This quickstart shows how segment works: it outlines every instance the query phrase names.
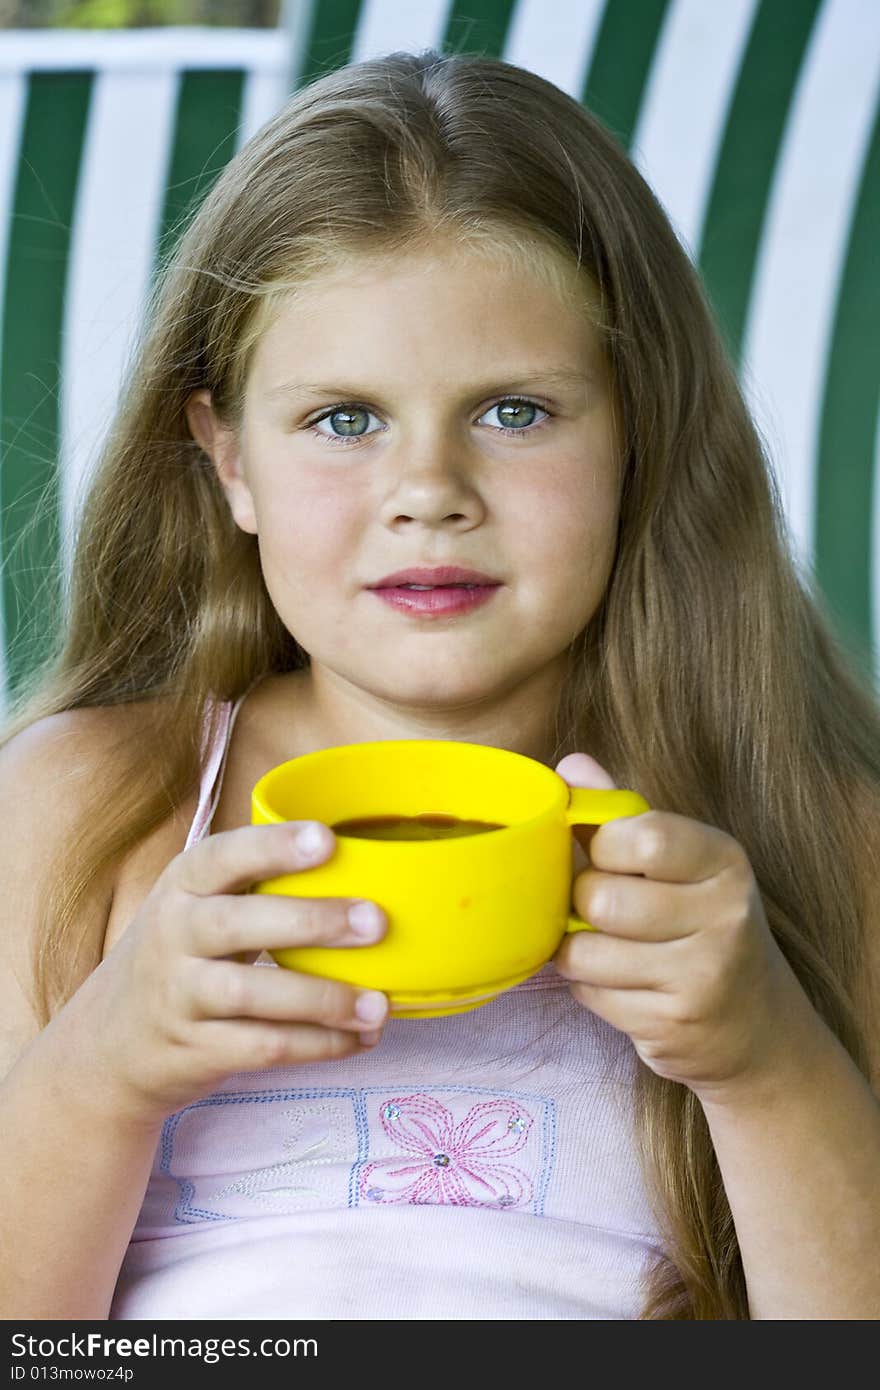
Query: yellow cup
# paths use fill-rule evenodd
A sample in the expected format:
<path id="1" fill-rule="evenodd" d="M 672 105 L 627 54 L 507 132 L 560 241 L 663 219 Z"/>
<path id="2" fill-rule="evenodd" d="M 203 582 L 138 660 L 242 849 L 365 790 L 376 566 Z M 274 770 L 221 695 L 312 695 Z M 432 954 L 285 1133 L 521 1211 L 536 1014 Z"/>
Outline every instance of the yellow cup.
<path id="1" fill-rule="evenodd" d="M 503 825 L 501 829 L 456 837 L 425 840 L 379 840 L 340 835 L 332 858 L 315 868 L 262 881 L 252 891 L 296 896 L 366 898 L 379 903 L 390 923 L 383 939 L 372 946 L 290 948 L 271 952 L 279 965 L 387 993 L 393 1017 L 428 1018 L 474 1009 L 536 972 L 553 956 L 566 932 L 593 929 L 570 911 L 573 864 L 572 825 L 595 825 L 650 809 L 635 791 L 571 789 L 559 774 L 527 756 L 484 745 L 440 740 L 376 741 L 333 747 L 280 764 L 258 780 L 252 791 L 252 823 L 261 824 L 310 819 L 333 825 L 349 819 L 438 815 Z"/>

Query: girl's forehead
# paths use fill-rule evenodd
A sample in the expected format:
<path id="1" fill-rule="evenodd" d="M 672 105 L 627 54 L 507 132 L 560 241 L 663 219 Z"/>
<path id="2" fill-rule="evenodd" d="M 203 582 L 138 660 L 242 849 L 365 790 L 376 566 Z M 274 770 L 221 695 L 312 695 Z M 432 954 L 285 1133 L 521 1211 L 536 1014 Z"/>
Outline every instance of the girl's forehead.
<path id="1" fill-rule="evenodd" d="M 554 289 L 569 304 L 574 296 L 579 304 L 592 308 L 598 307 L 598 292 L 592 277 L 571 258 L 553 247 L 529 241 L 492 243 L 441 243 L 392 252 L 358 252 L 328 264 L 287 289 L 280 283 L 275 298 L 277 317 L 306 313 L 321 299 L 344 291 L 381 289 L 407 281 L 441 283 L 472 281 L 478 284 L 514 276 L 520 293 L 530 283 L 541 290 Z"/>
<path id="2" fill-rule="evenodd" d="M 327 358 L 334 364 L 341 353 L 347 364 L 349 347 L 361 353 L 363 332 L 369 331 L 373 357 L 417 349 L 430 357 L 433 340 L 439 353 L 464 353 L 461 365 L 476 352 L 482 369 L 485 352 L 540 365 L 587 356 L 592 364 L 603 356 L 598 311 L 598 294 L 590 275 L 546 246 L 528 260 L 522 245 L 482 246 L 428 247 L 403 252 L 358 254 L 326 267 L 297 283 L 278 283 L 276 293 L 264 300 L 252 329 L 247 395 L 265 390 L 291 361 L 310 367 Z"/>

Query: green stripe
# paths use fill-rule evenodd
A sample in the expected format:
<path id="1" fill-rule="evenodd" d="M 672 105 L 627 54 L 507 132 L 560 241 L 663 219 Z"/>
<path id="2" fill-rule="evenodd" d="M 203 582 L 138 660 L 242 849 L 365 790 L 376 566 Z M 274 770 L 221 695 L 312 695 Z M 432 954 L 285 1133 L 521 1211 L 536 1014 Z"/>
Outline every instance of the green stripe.
<path id="1" fill-rule="evenodd" d="M 363 0 L 322 0 L 314 8 L 298 83 L 300 88 L 319 77 L 350 62 Z M 477 7 L 472 0 L 454 0 L 448 17 L 442 42 L 439 46 L 443 52 L 468 52 L 500 57 L 503 53 L 517 0 L 481 0 Z"/>
<path id="2" fill-rule="evenodd" d="M 581 101 L 616 134 L 625 148 L 630 149 L 655 52 L 670 0 L 608 0 L 595 43 Z"/>
<path id="3" fill-rule="evenodd" d="M 244 70 L 187 70 L 181 74 L 177 98 L 172 154 L 168 175 L 159 239 L 158 262 L 163 263 L 170 254 L 185 225 L 224 167 L 236 152 L 245 77 Z"/>
<path id="4" fill-rule="evenodd" d="M 304 58 L 298 78 L 298 87 L 303 87 L 317 78 L 350 62 L 362 0 L 317 0 L 313 7 L 311 25 L 306 42 Z"/>
<path id="5" fill-rule="evenodd" d="M 877 272 L 878 232 L 880 225 L 880 105 L 855 208 L 840 285 L 821 412 L 814 520 L 814 561 L 819 583 L 839 624 L 842 635 L 855 650 L 856 661 L 869 673 L 872 668 L 872 613 L 871 582 L 874 457 L 880 375 L 877 326 L 880 321 L 880 277 Z"/>
<path id="6" fill-rule="evenodd" d="M 706 212 L 699 265 L 733 360 L 739 364 L 758 252 L 782 136 L 800 69 L 821 0 L 764 0 L 757 12 L 737 81 Z"/>
<path id="7" fill-rule="evenodd" d="M 482 0 L 478 7 L 473 0 L 454 0 L 447 21 L 442 48 L 443 53 L 467 53 L 500 58 L 503 53 L 512 17 L 515 0 Z M 480 13 L 473 14 L 477 7 Z"/>
<path id="8" fill-rule="evenodd" d="M 2 597 L 6 635 L 9 689 L 14 692 L 29 671 L 47 657 L 58 629 L 60 561 L 60 511 L 58 470 L 60 374 L 64 304 L 74 206 L 93 82 L 91 72 L 50 72 L 30 74 L 8 249 L 0 388 L 0 550 L 3 561 Z"/>

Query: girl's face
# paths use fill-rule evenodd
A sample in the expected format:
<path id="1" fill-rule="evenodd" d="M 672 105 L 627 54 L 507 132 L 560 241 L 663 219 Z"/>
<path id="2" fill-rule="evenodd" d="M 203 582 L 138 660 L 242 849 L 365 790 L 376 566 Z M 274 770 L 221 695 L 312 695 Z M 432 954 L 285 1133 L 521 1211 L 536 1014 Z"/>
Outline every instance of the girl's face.
<path id="1" fill-rule="evenodd" d="M 615 552 L 620 487 L 611 397 L 598 337 L 579 309 L 585 286 L 571 271 L 571 296 L 563 301 L 546 283 L 458 249 L 453 256 L 432 252 L 405 258 L 357 261 L 340 274 L 311 283 L 263 335 L 254 351 L 241 427 L 234 435 L 212 417 L 208 392 L 195 393 L 187 411 L 193 433 L 213 459 L 238 526 L 257 536 L 264 580 L 282 622 L 311 657 L 311 671 L 361 702 L 365 693 L 391 707 L 426 713 L 470 709 L 526 689 L 540 702 L 559 692 L 568 647 L 602 600 Z M 479 571 L 498 583 L 485 602 L 449 615 L 397 606 L 380 597 L 374 587 L 396 570 L 453 566 Z"/>

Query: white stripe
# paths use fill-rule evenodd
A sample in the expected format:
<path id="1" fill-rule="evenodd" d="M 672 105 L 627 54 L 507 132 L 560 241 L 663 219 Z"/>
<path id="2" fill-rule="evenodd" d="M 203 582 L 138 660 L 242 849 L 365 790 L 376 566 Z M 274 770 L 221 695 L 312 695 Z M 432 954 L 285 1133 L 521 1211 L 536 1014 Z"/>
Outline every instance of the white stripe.
<path id="1" fill-rule="evenodd" d="M 246 74 L 242 99 L 242 109 L 237 138 L 237 148 L 241 148 L 258 130 L 280 110 L 287 97 L 284 69 L 280 68 L 272 71 L 264 70 L 252 71 Z"/>
<path id="2" fill-rule="evenodd" d="M 95 79 L 74 217 L 65 311 L 61 380 L 61 505 L 64 571 L 68 572 L 72 522 L 79 503 L 79 491 L 110 422 L 150 282 L 155 255 L 172 141 L 178 77 L 172 71 L 141 74 L 111 72 Z"/>
<path id="3" fill-rule="evenodd" d="M 7 269 L 7 258 L 21 145 L 27 100 L 27 78 L 22 74 L 0 76 L 0 325 L 2 325 Z M 2 352 L 2 334 L 0 334 L 0 352 Z"/>
<path id="4" fill-rule="evenodd" d="M 78 68 L 139 72 L 178 67 L 194 69 L 221 67 L 276 70 L 284 67 L 287 60 L 287 40 L 284 33 L 276 29 L 228 28 L 170 26 L 165 28 L 122 30 L 6 30 L 0 38 L 0 73 L 27 70 L 74 70 Z"/>
<path id="5" fill-rule="evenodd" d="M 644 95 L 632 147 L 633 160 L 661 202 L 678 235 L 693 260 L 697 261 L 708 199 L 731 102 L 758 0 L 728 0 L 722 5 L 707 5 L 704 0 L 676 0 L 667 14 Z"/>
<path id="6" fill-rule="evenodd" d="M 284 58 L 282 75 L 283 95 L 285 99 L 302 85 L 301 79 L 308 56 L 308 41 L 312 30 L 315 8 L 319 0 L 280 0 L 278 15 L 278 28 L 284 39 Z"/>
<path id="7" fill-rule="evenodd" d="M 350 62 L 359 62 L 395 51 L 419 52 L 423 49 L 439 47 L 444 35 L 453 0 L 422 0 L 418 5 L 402 4 L 400 0 L 363 0 L 353 41 Z"/>
<path id="8" fill-rule="evenodd" d="M 826 0 L 805 60 L 788 119 L 761 244 L 751 308 L 744 343 L 744 382 L 757 423 L 772 438 L 779 437 L 776 467 L 794 543 L 802 558 L 812 562 L 816 460 L 827 364 L 842 269 L 854 207 L 880 91 L 880 7 L 875 0 Z"/>
<path id="9" fill-rule="evenodd" d="M 557 0 L 552 5 L 545 0 L 518 0 L 508 32 L 503 54 L 504 60 L 533 72 L 551 82 L 569 95 L 581 102 L 598 31 L 605 8 L 605 0 Z"/>
<path id="10" fill-rule="evenodd" d="M 7 259 L 17 176 L 27 97 L 27 82 L 23 74 L 11 75 L 0 75 L 0 353 L 2 353 L 4 300 L 7 274 Z M 7 673 L 4 606 L 0 588 L 0 718 L 6 710 Z M 0 421 L 0 437 L 8 444 L 4 430 Z M 2 505 L 2 474 L 0 474 L 0 505 Z M 2 574 L 2 556 L 0 556 L 0 574 Z"/>

